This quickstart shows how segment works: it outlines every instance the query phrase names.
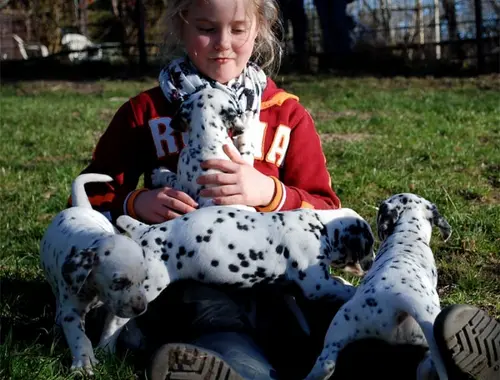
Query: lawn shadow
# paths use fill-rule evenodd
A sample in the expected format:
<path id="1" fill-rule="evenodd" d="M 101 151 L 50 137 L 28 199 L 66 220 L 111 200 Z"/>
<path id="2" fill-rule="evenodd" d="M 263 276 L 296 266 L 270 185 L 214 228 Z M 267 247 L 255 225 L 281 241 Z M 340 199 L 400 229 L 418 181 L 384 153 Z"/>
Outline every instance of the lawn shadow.
<path id="1" fill-rule="evenodd" d="M 35 341 L 43 345 L 52 345 L 54 338 L 54 330 L 55 300 L 49 284 L 39 278 L 31 279 L 23 278 L 22 275 L 8 274 L 7 276 L 3 275 L 0 281 L 1 298 L 0 307 L 0 319 L 1 323 L 0 338 L 1 342 L 5 342 L 8 335 L 10 335 L 10 339 L 17 344 L 24 345 L 32 345 Z"/>
<path id="2" fill-rule="evenodd" d="M 55 325 L 55 317 L 56 307 L 55 298 L 48 282 L 42 277 L 27 278 L 21 273 L 13 273 L 3 274 L 0 278 L 0 345 L 6 344 L 8 352 L 12 354 L 23 352 L 26 348 L 30 354 L 34 352 L 42 356 L 58 356 L 65 367 L 69 368 L 71 361 L 71 355 L 61 328 Z M 142 379 L 141 375 L 149 359 L 144 352 L 136 351 L 130 351 L 118 344 L 116 358 L 110 358 L 100 352 L 95 351 L 99 359 L 108 362 L 110 368 L 123 366 L 122 359 L 138 373 L 138 378 Z M 90 310 L 86 317 L 85 330 L 95 350 L 97 346 L 102 330 L 105 314 L 105 307 Z M 36 351 L 31 350 L 37 345 Z"/>

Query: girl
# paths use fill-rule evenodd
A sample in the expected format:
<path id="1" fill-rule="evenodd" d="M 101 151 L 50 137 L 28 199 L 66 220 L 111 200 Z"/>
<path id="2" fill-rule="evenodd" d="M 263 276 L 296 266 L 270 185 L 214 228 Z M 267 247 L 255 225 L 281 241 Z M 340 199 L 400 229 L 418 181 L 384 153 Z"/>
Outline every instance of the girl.
<path id="1" fill-rule="evenodd" d="M 282 90 L 264 73 L 278 67 L 281 52 L 279 43 L 274 34 L 279 15 L 275 0 L 171 0 L 167 4 L 166 64 L 159 77 L 160 86 L 141 93 L 127 102 L 119 109 L 94 150 L 92 162 L 83 172 L 107 173 L 115 179 L 111 184 L 87 184 L 89 198 L 94 207 L 114 221 L 119 215 L 128 214 L 146 223 L 160 223 L 196 209 L 197 205 L 188 195 L 172 188 L 150 189 L 152 170 L 162 165 L 175 172 L 178 155 L 183 146 L 182 136 L 172 131 L 169 124 L 180 103 L 201 86 L 210 86 L 217 82 L 228 86 L 244 109 L 252 109 L 259 118 L 254 127 L 259 129 L 261 139 L 253 167 L 244 163 L 234 150 L 225 150 L 231 160 L 211 160 L 204 163 L 205 168 L 219 169 L 222 174 L 202 176 L 199 180 L 201 184 L 214 184 L 201 195 L 212 198 L 219 205 L 246 204 L 264 212 L 295 209 L 301 207 L 324 209 L 340 207 L 340 200 L 332 189 L 319 138 L 310 115 L 299 102 L 297 97 Z M 251 290 L 234 293 L 191 281 L 173 283 L 148 308 L 148 313 L 137 321 L 145 335 L 149 352 L 168 342 L 184 342 L 166 345 L 158 351 L 151 365 L 149 379 L 156 379 L 176 371 L 186 371 L 186 363 L 179 363 L 179 368 L 170 366 L 169 357 L 181 351 L 208 353 L 221 362 L 224 369 L 242 377 L 269 379 L 276 370 L 264 355 L 276 362 L 282 352 L 275 349 L 288 340 L 293 344 L 305 344 L 306 336 L 295 336 L 288 331 L 302 331 L 296 319 L 291 315 L 282 294 L 269 288 L 265 291 Z M 251 327 L 242 308 L 251 305 L 257 310 L 257 330 Z M 308 357 L 301 350 L 292 348 L 283 366 L 289 370 L 288 361 Z M 140 175 L 144 175 L 145 188 L 136 189 Z M 312 351 L 308 365 L 312 367 L 315 357 Z M 271 323 L 279 318 L 279 329 Z M 322 346 L 322 336 L 317 348 Z"/>
<path id="2" fill-rule="evenodd" d="M 172 188 L 150 189 L 152 170 L 162 165 L 175 172 L 178 155 L 183 146 L 182 136 L 171 129 L 169 124 L 180 103 L 201 87 L 213 86 L 215 82 L 227 85 L 243 108 L 253 110 L 259 121 L 252 126 L 259 129 L 261 139 L 254 166 L 247 165 L 233 150 L 225 149 L 230 160 L 209 160 L 203 164 L 205 168 L 219 169 L 222 173 L 202 176 L 198 183 L 216 185 L 205 190 L 201 195 L 212 198 L 219 205 L 246 204 L 264 212 L 308 207 L 320 209 L 339 208 L 340 201 L 330 185 L 330 179 L 320 141 L 311 118 L 296 96 L 279 89 L 263 70 L 270 72 L 279 64 L 280 48 L 273 29 L 278 21 L 278 11 L 274 0 L 169 0 L 167 4 L 167 63 L 159 78 L 160 85 L 133 97 L 119 109 L 96 146 L 91 164 L 82 172 L 106 173 L 115 179 L 111 184 L 88 184 L 87 189 L 92 205 L 114 221 L 119 215 L 128 214 L 146 223 L 159 223 L 196 210 L 197 204 L 188 195 Z M 293 299 L 272 288 L 234 291 L 223 287 L 217 288 L 193 281 L 172 283 L 148 308 L 148 312 L 137 321 L 145 336 L 148 352 L 156 352 L 149 368 L 149 379 L 179 378 L 202 379 L 239 379 L 300 378 L 307 374 L 322 347 L 323 337 L 336 309 L 331 305 L 309 305 L 304 301 L 303 308 L 312 329 L 310 337 L 304 334 L 288 305 Z M 252 326 L 243 310 L 249 304 L 255 312 Z M 144 188 L 136 189 L 141 175 L 144 175 Z"/>

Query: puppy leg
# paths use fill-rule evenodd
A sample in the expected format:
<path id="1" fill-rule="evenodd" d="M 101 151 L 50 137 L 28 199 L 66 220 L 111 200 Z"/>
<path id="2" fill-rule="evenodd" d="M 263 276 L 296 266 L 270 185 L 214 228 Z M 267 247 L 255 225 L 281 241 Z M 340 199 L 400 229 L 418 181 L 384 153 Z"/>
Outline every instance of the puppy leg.
<path id="1" fill-rule="evenodd" d="M 71 367 L 71 370 L 82 369 L 89 375 L 93 375 L 92 367 L 98 363 L 97 359 L 95 358 L 91 342 L 85 332 L 85 311 L 79 310 L 71 305 L 63 305 L 61 308 L 61 323 L 67 342 L 72 354 L 73 359 Z"/>
<path id="2" fill-rule="evenodd" d="M 372 326 L 363 322 L 368 319 L 362 314 L 364 310 L 355 311 L 351 309 L 352 307 L 348 302 L 341 307 L 333 319 L 326 333 L 323 348 L 306 380 L 327 379 L 334 373 L 338 356 L 341 350 L 351 342 L 365 337 L 370 336 Z M 383 336 L 388 331 L 381 331 L 376 334 Z"/>
<path id="3" fill-rule="evenodd" d="M 153 170 L 151 178 L 153 187 L 157 188 L 166 186 L 174 188 L 176 187 L 177 179 L 177 174 L 163 167 Z"/>
<path id="4" fill-rule="evenodd" d="M 424 358 L 420 363 L 417 368 L 417 372 L 416 379 L 419 380 L 438 380 L 437 370 L 435 367 L 430 355 L 430 352 L 427 352 L 425 357 Z"/>
<path id="5" fill-rule="evenodd" d="M 331 299 L 332 301 L 336 301 L 340 300 L 345 302 L 352 298 L 355 293 L 356 288 L 345 281 L 334 278 L 329 275 L 328 271 L 320 266 L 312 266 L 303 271 L 298 271 L 295 281 L 301 288 L 305 297 L 311 300 L 316 300 L 322 298 Z"/>
<path id="6" fill-rule="evenodd" d="M 417 370 L 417 379 L 427 379 L 433 372 L 431 370 L 433 365 L 441 380 L 448 380 L 448 375 L 443 361 L 439 352 L 439 350 L 433 334 L 433 326 L 436 315 L 433 315 L 426 319 L 415 318 L 421 327 L 427 341 L 429 348 L 429 356 L 422 361 Z M 430 364 L 429 361 L 433 361 Z"/>
<path id="7" fill-rule="evenodd" d="M 115 353 L 116 349 L 116 344 L 120 333 L 123 328 L 130 318 L 120 318 L 113 314 L 108 312 L 98 347 L 103 349 L 109 353 Z"/>
<path id="8" fill-rule="evenodd" d="M 132 350 L 146 350 L 146 338 L 140 329 L 136 322 L 136 319 L 132 319 L 124 327 L 121 332 L 119 336 L 120 341 L 122 342 L 125 348 Z"/>
<path id="9" fill-rule="evenodd" d="M 236 147 L 244 161 L 251 165 L 253 165 L 254 161 L 254 149 L 253 145 L 249 136 L 244 134 L 241 134 L 243 135 L 237 137 Z"/>

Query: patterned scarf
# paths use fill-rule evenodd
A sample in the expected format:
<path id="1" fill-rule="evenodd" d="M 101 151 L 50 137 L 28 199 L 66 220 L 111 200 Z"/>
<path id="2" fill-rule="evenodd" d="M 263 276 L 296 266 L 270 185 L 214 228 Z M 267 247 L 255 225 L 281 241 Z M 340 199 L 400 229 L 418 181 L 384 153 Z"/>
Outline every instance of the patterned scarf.
<path id="1" fill-rule="evenodd" d="M 189 98 L 193 94 L 209 86 L 228 92 L 232 95 L 240 106 L 244 117 L 244 122 L 248 125 L 259 121 L 262 92 L 266 85 L 266 75 L 256 64 L 249 62 L 239 77 L 233 79 L 225 85 L 204 76 L 199 72 L 191 61 L 187 57 L 174 60 L 161 71 L 159 78 L 160 87 L 168 100 L 178 108 L 182 102 Z"/>

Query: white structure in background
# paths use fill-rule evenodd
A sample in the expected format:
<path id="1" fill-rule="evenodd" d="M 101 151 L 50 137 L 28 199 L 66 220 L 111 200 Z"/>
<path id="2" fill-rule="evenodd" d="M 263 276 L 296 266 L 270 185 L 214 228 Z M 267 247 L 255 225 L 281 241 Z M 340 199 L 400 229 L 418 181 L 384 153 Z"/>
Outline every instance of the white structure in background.
<path id="1" fill-rule="evenodd" d="M 76 62 L 86 60 L 101 60 L 103 55 L 102 49 L 91 41 L 84 35 L 76 33 L 69 33 L 63 35 L 61 43 L 66 50 L 71 51 L 68 55 L 70 62 Z"/>
<path id="2" fill-rule="evenodd" d="M 12 34 L 13 38 L 17 44 L 19 51 L 21 55 L 24 60 L 35 57 L 47 57 L 49 54 L 48 48 L 44 45 L 39 43 L 25 43 L 21 37 L 16 34 Z"/>

